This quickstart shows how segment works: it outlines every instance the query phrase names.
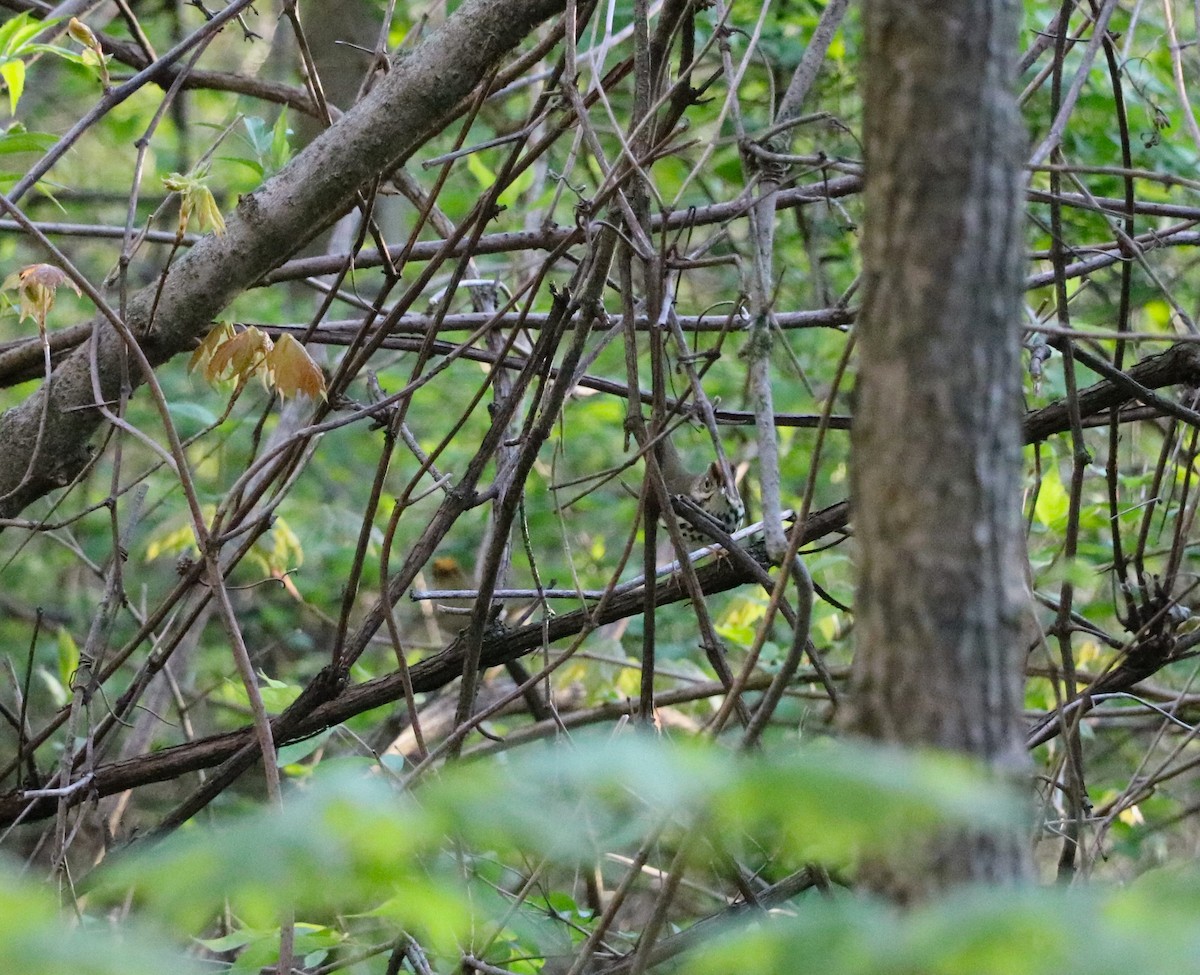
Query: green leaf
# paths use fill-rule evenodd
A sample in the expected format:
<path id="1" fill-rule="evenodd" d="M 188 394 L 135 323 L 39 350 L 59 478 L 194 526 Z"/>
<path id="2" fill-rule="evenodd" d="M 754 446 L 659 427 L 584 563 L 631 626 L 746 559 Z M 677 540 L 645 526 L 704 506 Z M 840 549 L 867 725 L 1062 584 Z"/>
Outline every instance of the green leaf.
<path id="1" fill-rule="evenodd" d="M 0 136 L 0 154 L 5 154 L 25 152 L 44 152 L 58 141 L 56 137 L 50 134 L 11 130 Z"/>
<path id="2" fill-rule="evenodd" d="M 55 45 L 43 44 L 31 44 L 21 53 L 26 54 L 50 54 L 69 63 L 86 67 L 90 66 L 85 52 L 81 54 Z M 90 67 L 94 67 L 94 63 Z"/>
<path id="3" fill-rule="evenodd" d="M 22 61 L 15 59 L 0 62 L 0 76 L 7 87 L 11 113 L 15 114 L 19 100 L 23 92 L 25 77 L 25 66 Z"/>
<path id="4" fill-rule="evenodd" d="M 40 666 L 35 669 L 35 673 L 49 694 L 56 707 L 62 707 L 67 702 L 67 692 L 56 676 L 44 667 Z"/>
<path id="5" fill-rule="evenodd" d="M 497 201 L 500 206 L 510 207 L 516 205 L 519 201 L 520 196 L 534 184 L 534 169 L 530 167 L 517 174 L 516 178 L 511 181 L 499 195 Z"/>
<path id="6" fill-rule="evenodd" d="M 272 171 L 279 171 L 289 161 L 292 155 L 292 149 L 288 138 L 294 133 L 287 123 L 287 112 L 285 108 L 280 113 L 272 129 L 271 138 L 269 160 Z"/>
<path id="7" fill-rule="evenodd" d="M 213 952 L 241 951 L 231 971 L 256 972 L 262 967 L 278 960 L 279 946 L 279 928 L 239 928 L 222 937 L 207 939 L 200 939 L 200 943 Z M 308 965 L 316 964 L 307 960 L 311 957 L 327 954 L 328 949 L 336 947 L 346 940 L 340 932 L 324 926 L 297 922 L 294 927 L 294 952 L 305 959 Z"/>
<path id="8" fill-rule="evenodd" d="M 300 695 L 300 687 L 270 678 L 264 673 L 260 672 L 259 676 L 262 682 L 259 691 L 260 695 L 267 710 L 272 713 L 280 713 Z"/>
<path id="9" fill-rule="evenodd" d="M 472 912 L 502 911 L 483 889 L 472 889 L 470 901 L 456 873 L 458 858 L 441 856 L 448 835 L 465 849 L 523 850 L 564 863 L 591 862 L 600 848 L 641 843 L 651 832 L 712 828 L 734 849 L 746 833 L 780 832 L 801 858 L 817 854 L 844 858 L 863 851 L 893 848 L 945 822 L 981 828 L 1011 824 L 1019 807 L 964 762 L 952 758 L 820 743 L 777 758 L 732 755 L 718 747 L 678 746 L 632 732 L 615 739 L 582 737 L 544 752 L 512 757 L 504 766 L 456 765 L 415 795 L 395 793 L 380 777 L 318 771 L 287 799 L 284 811 L 262 810 L 215 833 L 199 827 L 100 868 L 95 896 L 125 899 L 131 887 L 151 914 L 186 931 L 198 930 L 214 913 L 226 908 L 249 927 L 273 930 L 285 908 L 301 913 L 363 911 L 421 931 L 438 944 L 452 944 L 472 925 Z M 576 910 L 568 899 L 551 900 L 555 911 Z"/>
<path id="10" fill-rule="evenodd" d="M 246 131 L 245 137 L 256 156 L 261 159 L 269 151 L 270 143 L 270 138 L 267 133 L 267 127 L 265 122 L 262 118 L 255 116 L 245 116 L 243 120 L 243 125 Z"/>
<path id="11" fill-rule="evenodd" d="M 735 837 L 766 829 L 777 832 L 799 858 L 844 860 L 863 853 L 898 849 L 943 824 L 968 824 L 981 829 L 1006 829 L 1021 821 L 1020 803 L 988 781 L 976 768 L 956 757 L 821 742 L 780 757 L 745 757 L 735 761 L 720 749 L 670 745 L 635 733 L 616 740 L 580 738 L 573 747 L 513 759 L 501 770 L 470 769 L 470 776 L 449 772 L 423 795 L 426 803 L 437 803 L 462 835 L 503 850 L 516 847 L 571 864 L 585 862 L 598 846 L 639 842 L 668 817 L 685 830 L 712 821 L 722 836 Z M 504 793 L 509 800 L 498 806 L 494 796 Z"/>
<path id="12" fill-rule="evenodd" d="M 333 729 L 328 729 L 315 736 L 292 744 L 286 745 L 278 749 L 278 764 L 282 767 L 287 767 L 298 763 L 324 745 L 333 733 Z"/>
<path id="13" fill-rule="evenodd" d="M 479 152 L 469 154 L 466 158 L 468 171 L 474 176 L 482 190 L 488 190 L 495 182 L 495 174 L 483 161 Z"/>
<path id="14" fill-rule="evenodd" d="M 289 141 L 292 131 L 287 122 L 287 114 L 284 109 L 270 128 L 262 118 L 255 116 L 243 117 L 244 138 L 252 153 L 252 158 L 243 156 L 221 157 L 226 161 L 239 163 L 255 171 L 260 179 L 281 169 L 291 157 L 292 151 Z"/>
<path id="15" fill-rule="evenodd" d="M 220 161 L 240 165 L 246 167 L 256 174 L 260 181 L 265 175 L 265 168 L 256 160 L 244 157 L 222 156 L 217 157 Z"/>
<path id="16" fill-rule="evenodd" d="M 1052 464 L 1044 469 L 1037 495 L 1034 511 L 1035 519 L 1046 528 L 1056 528 L 1065 521 L 1070 505 L 1070 497 L 1061 480 L 1057 467 Z"/>
<path id="17" fill-rule="evenodd" d="M 218 418 L 214 412 L 201 404 L 193 401 L 172 401 L 168 403 L 169 411 L 173 418 L 192 421 L 196 430 L 207 428 L 215 424 Z"/>
<path id="18" fill-rule="evenodd" d="M 62 17 L 43 20 L 36 19 L 30 12 L 25 12 L 10 20 L 0 27 L 0 54 L 11 57 L 26 53 L 30 53 L 27 46 L 29 41 L 43 31 L 62 22 Z"/>
<path id="19" fill-rule="evenodd" d="M 72 636 L 66 627 L 60 627 L 57 634 L 58 670 L 61 685 L 65 688 L 69 688 L 78 667 L 80 658 L 78 648 Z"/>

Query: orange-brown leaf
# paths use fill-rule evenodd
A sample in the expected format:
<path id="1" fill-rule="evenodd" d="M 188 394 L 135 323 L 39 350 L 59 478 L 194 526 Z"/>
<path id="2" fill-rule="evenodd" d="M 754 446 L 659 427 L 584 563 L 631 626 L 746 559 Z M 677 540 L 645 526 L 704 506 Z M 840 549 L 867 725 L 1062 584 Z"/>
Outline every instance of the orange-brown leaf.
<path id="1" fill-rule="evenodd" d="M 193 353 L 189 361 L 188 369 L 189 373 L 201 366 L 205 367 L 207 377 L 207 366 L 216 350 L 222 345 L 233 337 L 234 333 L 232 324 L 228 322 L 219 322 L 207 335 Z"/>
<path id="2" fill-rule="evenodd" d="M 265 366 L 267 356 L 271 349 L 271 339 L 264 333 L 255 327 L 248 327 L 222 344 L 214 351 L 204 373 L 210 382 L 231 376 L 243 380 L 261 371 Z"/>
<path id="3" fill-rule="evenodd" d="M 325 396 L 325 385 L 322 371 L 305 350 L 291 335 L 283 334 L 267 357 L 267 364 L 273 378 L 276 389 L 282 397 L 304 395 L 315 398 Z"/>

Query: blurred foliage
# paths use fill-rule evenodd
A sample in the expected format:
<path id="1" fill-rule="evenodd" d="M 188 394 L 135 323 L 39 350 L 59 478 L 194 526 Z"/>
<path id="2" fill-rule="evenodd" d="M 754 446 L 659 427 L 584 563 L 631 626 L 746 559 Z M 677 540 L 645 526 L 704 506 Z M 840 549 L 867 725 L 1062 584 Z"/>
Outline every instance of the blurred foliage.
<path id="1" fill-rule="evenodd" d="M 97 913 L 77 916 L 75 923 L 67 922 L 47 889 L 21 877 L 20 866 L 5 859 L 0 864 L 0 941 L 4 943 L 7 970 L 17 975 L 63 975 L 66 971 L 83 975 L 136 975 L 169 972 L 185 975 L 204 970 L 197 961 L 187 958 L 179 948 L 188 935 L 180 930 L 180 939 L 173 944 L 162 932 L 130 920 L 115 925 Z"/>
<path id="2" fill-rule="evenodd" d="M 833 975 L 1045 975 L 1064 972 L 1127 975 L 1132 971 L 1197 971 L 1200 936 L 1187 919 L 1200 903 L 1200 876 L 1156 871 L 1124 890 L 1035 890 L 983 889 L 960 891 L 955 896 L 901 915 L 892 907 L 843 895 L 810 901 L 775 923 L 764 923 L 711 946 L 679 968 L 688 975 L 716 975 L 734 970 L 752 975 L 814 969 Z"/>
<path id="3" fill-rule="evenodd" d="M 556 916 L 585 926 L 590 917 L 553 883 L 612 851 L 633 850 L 647 839 L 660 850 L 684 850 L 697 864 L 716 863 L 731 848 L 761 849 L 764 835 L 788 835 L 791 841 L 763 867 L 779 876 L 819 857 L 832 864 L 903 848 L 945 829 L 1020 829 L 1024 803 L 960 760 L 820 741 L 783 756 L 732 756 L 723 750 L 629 733 L 612 740 L 588 735 L 552 748 L 525 751 L 504 763 L 460 763 L 411 793 L 366 763 L 344 760 L 295 785 L 281 813 L 263 809 L 114 854 L 82 891 L 80 927 L 59 925 L 43 891 L 17 882 L 11 866 L 2 872 L 5 906 L 0 921 L 10 971 L 147 972 L 188 971 L 182 947 L 194 933 L 208 952 L 242 951 L 234 971 L 252 971 L 276 957 L 279 917 L 295 912 L 298 953 L 314 964 L 355 955 L 399 927 L 420 943 L 436 971 L 463 953 L 507 968 L 523 957 L 539 960 L 564 948 Z M 779 973 L 810 965 L 832 973 L 941 973 L 1021 975 L 1196 969 L 1197 932 L 1190 920 L 1200 903 L 1200 877 L 1158 871 L 1125 890 L 988 890 L 960 893 L 905 915 L 862 896 L 813 889 L 771 905 L 770 912 L 731 914 L 722 922 L 730 933 L 678 959 L 687 973 Z M 382 973 L 386 951 L 345 970 Z M 155 930 L 172 933 L 181 954 L 170 960 Z M 533 898 L 516 897 L 531 877 L 541 881 Z M 215 934 L 208 919 L 221 915 L 229 919 Z"/>
<path id="4" fill-rule="evenodd" d="M 646 839 L 667 850 L 687 849 L 698 863 L 745 844 L 753 852 L 772 834 L 786 839 L 768 868 L 775 873 L 801 867 L 813 858 L 847 865 L 861 855 L 899 849 L 951 824 L 999 830 L 1017 826 L 1022 805 L 958 759 L 844 745 L 825 740 L 788 755 L 734 757 L 713 746 L 678 744 L 632 732 L 613 739 L 584 735 L 561 745 L 514 754 L 502 763 L 458 763 L 415 792 L 406 792 L 367 763 L 351 760 L 322 763 L 314 776 L 296 784 L 281 814 L 264 809 L 213 828 L 196 825 L 144 850 L 140 844 L 94 876 L 87 903 L 127 903 L 131 890 L 138 912 L 170 930 L 193 933 L 223 909 L 237 919 L 237 931 L 263 931 L 288 910 L 310 924 L 358 915 L 339 927 L 356 944 L 365 944 L 395 923 L 418 938 L 426 950 L 452 958 L 458 949 L 476 953 L 497 935 L 496 921 L 515 909 L 534 940 L 520 945 L 531 956 L 553 953 L 554 925 L 537 924 L 546 907 L 538 895 L 525 904 L 512 899 L 524 873 L 565 878 L 612 851 L 633 851 Z M 524 867 L 495 871 L 500 862 L 523 863 Z"/>

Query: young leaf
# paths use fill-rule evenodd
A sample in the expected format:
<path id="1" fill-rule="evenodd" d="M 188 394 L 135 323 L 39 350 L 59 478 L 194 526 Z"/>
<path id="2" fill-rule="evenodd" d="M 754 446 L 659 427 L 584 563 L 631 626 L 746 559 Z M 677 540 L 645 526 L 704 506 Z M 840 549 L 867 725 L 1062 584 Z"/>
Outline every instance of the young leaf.
<path id="1" fill-rule="evenodd" d="M 177 233 L 181 239 L 186 231 L 193 214 L 196 214 L 201 230 L 211 229 L 218 237 L 223 234 L 225 227 L 224 221 L 211 191 L 205 183 L 208 174 L 206 170 L 202 169 L 184 174 L 174 172 L 163 178 L 163 184 L 169 190 L 181 194 L 181 203 Z"/>
<path id="2" fill-rule="evenodd" d="M 27 266 L 5 280 L 3 290 L 17 289 L 20 299 L 20 321 L 31 318 L 36 321 L 41 332 L 45 331 L 47 317 L 54 304 L 57 288 L 65 283 L 79 295 L 80 290 L 61 269 L 49 264 L 36 264 Z"/>
<path id="3" fill-rule="evenodd" d="M 325 398 L 325 386 L 323 374 L 304 348 L 290 335 L 284 334 L 267 355 L 267 367 L 277 390 L 282 397 L 300 395 Z"/>
<path id="4" fill-rule="evenodd" d="M 234 330 L 232 324 L 228 322 L 221 322 L 212 328 L 193 353 L 189 360 L 188 369 L 189 373 L 201 366 L 205 367 L 205 373 L 207 378 L 207 366 L 216 350 L 234 335 Z"/>
<path id="5" fill-rule="evenodd" d="M 61 18 L 42 20 L 36 18 L 29 12 L 24 12 L 0 27 L 0 56 L 13 57 L 32 52 L 30 41 L 42 31 L 61 22 Z"/>
<path id="6" fill-rule="evenodd" d="M 215 349 L 206 367 L 205 375 L 210 382 L 232 377 L 242 382 L 254 375 L 262 375 L 265 371 L 266 358 L 272 347 L 271 339 L 258 328 L 248 327 L 237 333 Z"/>
<path id="7" fill-rule="evenodd" d="M 86 24 L 76 18 L 72 17 L 68 24 L 68 33 L 72 39 L 81 44 L 85 50 L 82 63 L 96 70 L 105 89 L 110 86 L 110 81 L 107 66 L 110 59 L 104 52 L 97 37 Z"/>
<path id="8" fill-rule="evenodd" d="M 17 59 L 0 61 L 0 76 L 3 80 L 7 88 L 11 113 L 15 114 L 20 97 L 23 92 L 25 76 L 25 66 L 23 62 Z"/>

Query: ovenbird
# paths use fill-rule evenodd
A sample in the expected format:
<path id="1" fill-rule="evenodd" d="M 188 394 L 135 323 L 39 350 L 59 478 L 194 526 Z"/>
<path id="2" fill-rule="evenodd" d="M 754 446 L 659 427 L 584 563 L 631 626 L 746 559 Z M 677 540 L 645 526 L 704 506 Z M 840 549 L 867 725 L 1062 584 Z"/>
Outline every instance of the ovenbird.
<path id="1" fill-rule="evenodd" d="M 725 531 L 731 533 L 740 526 L 745 514 L 744 504 L 731 479 L 724 478 L 719 463 L 714 461 L 700 474 L 693 474 L 686 469 L 671 439 L 668 435 L 661 440 L 661 458 L 664 480 L 669 494 L 690 498 Z M 680 527 L 685 541 L 709 543 L 710 539 L 681 518 Z"/>

